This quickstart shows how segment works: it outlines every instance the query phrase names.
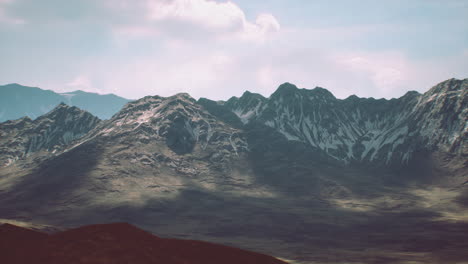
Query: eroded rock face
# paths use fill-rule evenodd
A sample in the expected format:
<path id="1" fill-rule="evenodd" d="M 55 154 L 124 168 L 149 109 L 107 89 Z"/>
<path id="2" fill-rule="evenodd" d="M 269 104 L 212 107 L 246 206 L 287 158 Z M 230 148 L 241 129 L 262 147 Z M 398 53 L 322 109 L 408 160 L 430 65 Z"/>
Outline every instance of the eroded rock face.
<path id="1" fill-rule="evenodd" d="M 26 117 L 16 120 L 8 121 L 0 124 L 0 166 L 6 166 L 11 164 L 17 160 L 37 152 L 44 151 L 46 155 L 53 153 L 68 146 L 74 141 L 84 136 L 100 122 L 100 119 L 76 107 L 71 107 L 64 104 L 60 104 L 48 113 L 34 120 Z"/>
<path id="2" fill-rule="evenodd" d="M 193 149 L 196 143 L 196 139 L 188 119 L 182 117 L 176 118 L 178 119 L 173 120 L 173 124 L 168 128 L 166 139 L 166 143 L 170 149 L 172 149 L 175 153 L 179 154 L 183 154 L 190 153 Z"/>
<path id="3" fill-rule="evenodd" d="M 115 138 L 123 143 L 128 140 L 148 144 L 152 142 L 163 143 L 177 155 L 181 155 L 191 153 L 197 148 L 203 150 L 216 150 L 221 156 L 236 156 L 240 153 L 248 150 L 246 141 L 241 130 L 232 127 L 219 120 L 208 112 L 201 106 L 197 104 L 193 98 L 186 94 L 180 94 L 166 98 L 157 96 L 144 98 L 128 104 L 122 111 L 117 114 L 110 120 L 103 123 L 89 138 L 98 138 L 102 137 L 107 138 Z"/>
<path id="4" fill-rule="evenodd" d="M 414 156 L 414 153 L 423 150 L 433 151 L 439 149 L 458 155 L 466 155 L 466 141 L 468 112 L 468 79 L 462 80 L 452 79 L 439 84 L 422 95 L 416 92 L 409 92 L 401 98 L 388 100 L 381 99 L 350 97 L 343 100 L 337 99 L 329 92 L 322 88 L 308 89 L 300 89 L 289 83 L 282 84 L 268 99 L 256 94 L 246 93 L 240 98 L 232 98 L 223 105 L 231 110 L 246 124 L 259 123 L 270 127 L 281 133 L 290 141 L 302 142 L 335 159 L 346 163 L 355 162 L 368 162 L 386 165 L 397 164 L 408 164 Z"/>
<path id="5" fill-rule="evenodd" d="M 414 128 L 419 134 L 423 140 L 423 144 L 432 150 L 440 149 L 449 153 L 466 157 L 468 156 L 468 79 L 462 80 L 451 79 L 445 82 L 440 83 L 418 98 L 418 101 L 411 114 L 411 118 Z"/>

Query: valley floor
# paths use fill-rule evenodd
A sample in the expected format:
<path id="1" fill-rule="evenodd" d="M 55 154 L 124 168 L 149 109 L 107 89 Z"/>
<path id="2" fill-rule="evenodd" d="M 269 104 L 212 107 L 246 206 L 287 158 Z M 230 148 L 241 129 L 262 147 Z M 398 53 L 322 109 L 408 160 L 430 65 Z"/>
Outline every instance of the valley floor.
<path id="1" fill-rule="evenodd" d="M 273 198 L 263 199 L 243 199 L 193 191 L 183 191 L 177 199 L 171 201 L 149 200 L 143 205 L 123 205 L 98 208 L 84 210 L 74 206 L 63 207 L 58 210 L 29 213 L 3 209 L 2 216 L 11 217 L 0 222 L 16 224 L 41 230 L 51 231 L 93 223 L 116 222 L 125 221 L 134 224 L 159 236 L 185 238 L 209 241 L 238 247 L 268 254 L 293 263 L 310 264 L 314 263 L 327 264 L 350 263 L 355 264 L 386 263 L 405 264 L 428 263 L 453 264 L 468 263 L 468 208 L 463 193 L 467 190 L 465 186 L 450 189 L 438 187 L 392 190 L 392 194 L 370 197 L 361 197 L 325 200 L 311 198 L 294 200 Z M 194 206 L 193 200 L 200 201 Z"/>

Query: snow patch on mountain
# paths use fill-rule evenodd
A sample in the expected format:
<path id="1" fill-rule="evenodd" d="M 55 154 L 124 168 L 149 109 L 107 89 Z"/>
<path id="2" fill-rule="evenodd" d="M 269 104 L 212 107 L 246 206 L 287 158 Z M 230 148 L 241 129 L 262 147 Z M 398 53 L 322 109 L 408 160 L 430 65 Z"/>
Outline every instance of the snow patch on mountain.
<path id="1" fill-rule="evenodd" d="M 317 88 L 312 90 L 300 89 L 289 83 L 281 85 L 275 93 L 268 98 L 261 98 L 254 94 L 246 92 L 241 98 L 232 98 L 225 105 L 245 123 L 258 122 L 275 129 L 291 141 L 299 141 L 321 150 L 331 156 L 346 163 L 353 161 L 379 162 L 389 164 L 394 159 L 404 164 L 410 162 L 417 143 L 427 142 L 429 148 L 436 148 L 440 147 L 448 149 L 454 144 L 461 144 L 465 145 L 468 132 L 468 79 L 462 80 L 451 79 L 437 85 L 423 95 L 413 92 L 409 92 L 404 96 L 398 99 L 387 100 L 363 99 L 353 96 L 344 100 L 336 99 L 333 95 L 323 88 Z"/>

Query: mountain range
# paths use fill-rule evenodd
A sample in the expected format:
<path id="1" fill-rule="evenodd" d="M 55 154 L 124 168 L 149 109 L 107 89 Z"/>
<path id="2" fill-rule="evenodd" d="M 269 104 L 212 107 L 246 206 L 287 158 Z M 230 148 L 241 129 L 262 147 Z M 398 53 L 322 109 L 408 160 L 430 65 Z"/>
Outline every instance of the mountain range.
<path id="1" fill-rule="evenodd" d="M 108 119 L 125 105 L 129 100 L 112 94 L 102 95 L 94 93 L 90 93 L 78 90 L 73 92 L 57 93 L 49 90 L 45 90 L 35 87 L 24 86 L 17 84 L 7 84 L 0 87 L 0 122 L 17 119 L 26 116 L 32 119 L 35 119 L 40 116 L 47 113 L 60 103 L 64 103 L 71 106 L 76 106 L 82 109 L 90 112 L 101 119 Z"/>
<path id="2" fill-rule="evenodd" d="M 76 107 L 60 104 L 44 115 L 32 119 L 25 117 L 0 123 L 0 218 L 57 226 L 68 228 L 86 224 L 117 222 L 128 222 L 164 236 L 204 240 L 243 248 L 303 263 L 408 263 L 458 263 L 468 260 L 465 250 L 468 246 L 468 80 L 450 79 L 434 86 L 425 93 L 410 92 L 395 100 L 351 97 L 341 100 L 323 88 L 301 89 L 289 83 L 282 84 L 269 98 L 249 92 L 225 101 L 214 101 L 204 98 L 196 100 L 186 93 L 169 97 L 149 96 L 130 102 L 104 120 Z"/>

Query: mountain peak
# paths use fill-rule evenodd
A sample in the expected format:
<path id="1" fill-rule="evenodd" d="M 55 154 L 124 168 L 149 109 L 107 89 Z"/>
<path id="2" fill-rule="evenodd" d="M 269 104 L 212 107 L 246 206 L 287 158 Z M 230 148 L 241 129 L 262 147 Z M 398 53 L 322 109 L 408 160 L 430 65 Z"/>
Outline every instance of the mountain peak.
<path id="1" fill-rule="evenodd" d="M 336 97 L 328 90 L 324 88 L 320 87 L 315 87 L 315 88 L 311 90 L 306 90 L 311 94 L 316 95 L 321 98 L 325 98 L 336 99 Z"/>
<path id="2" fill-rule="evenodd" d="M 352 95 L 351 95 L 344 99 L 346 101 L 356 101 L 360 99 L 359 97 L 354 94 Z"/>
<path id="3" fill-rule="evenodd" d="M 23 128 L 33 122 L 32 119 L 27 116 L 25 116 L 18 119 L 12 120 L 5 121 L 7 122 L 0 123 L 0 129 L 4 130 L 13 129 L 19 129 Z"/>
<path id="4" fill-rule="evenodd" d="M 241 97 L 241 98 L 244 97 L 248 97 L 261 99 L 265 99 L 265 97 L 260 94 L 256 93 L 253 93 L 249 91 L 245 91 Z"/>
<path id="5" fill-rule="evenodd" d="M 197 101 L 187 93 L 185 92 L 181 92 L 183 93 L 178 93 L 175 95 L 167 98 L 170 99 L 175 98 L 185 100 L 187 100 L 193 103 Z"/>
<path id="6" fill-rule="evenodd" d="M 294 94 L 299 90 L 297 86 L 288 82 L 281 84 L 277 89 L 271 96 L 272 97 L 282 96 L 286 96 Z"/>
<path id="7" fill-rule="evenodd" d="M 282 84 L 277 88 L 280 89 L 298 89 L 296 85 L 288 82 L 286 82 Z"/>
<path id="8" fill-rule="evenodd" d="M 61 109 L 63 108 L 65 109 L 70 108 L 72 107 L 67 104 L 63 102 L 60 102 L 53 110 L 57 109 Z"/>
<path id="9" fill-rule="evenodd" d="M 432 88 L 424 94 L 425 96 L 430 95 L 442 94 L 453 93 L 460 93 L 468 88 L 468 79 L 463 79 L 463 80 L 452 78 L 438 84 Z"/>
<path id="10" fill-rule="evenodd" d="M 10 83 L 3 86 L 0 86 L 1 87 L 25 87 L 18 83 Z"/>
<path id="11" fill-rule="evenodd" d="M 17 120 L 0 123 L 0 127 L 3 141 L 0 141 L 0 149 L 5 149 L 0 158 L 0 167 L 9 165 L 20 159 L 27 157 L 31 153 L 45 151 L 45 153 L 53 153 L 57 150 L 62 150 L 72 142 L 82 137 L 95 127 L 100 121 L 100 119 L 87 112 L 76 107 L 70 107 L 62 102 L 46 114 L 41 116 L 32 121 L 28 116 Z M 52 154 L 44 154 L 46 156 Z"/>
<path id="12" fill-rule="evenodd" d="M 92 114 L 75 106 L 69 106 L 69 105 L 62 102 L 61 103 L 57 105 L 57 106 L 47 113 L 37 119 L 46 118 L 54 119 L 61 118 L 71 119 L 73 116 L 83 115 L 95 117 Z"/>
<path id="13" fill-rule="evenodd" d="M 288 82 L 281 84 L 278 88 L 272 95 L 272 97 L 282 97 L 286 96 L 287 97 L 296 94 L 301 93 L 299 94 L 305 95 L 307 94 L 312 96 L 317 99 L 336 99 L 336 98 L 331 92 L 324 88 L 320 87 L 316 87 L 313 89 L 306 89 L 304 88 L 300 89 L 295 85 Z"/>
<path id="14" fill-rule="evenodd" d="M 410 99 L 415 98 L 419 96 L 421 96 L 421 94 L 419 92 L 415 91 L 409 91 L 407 92 L 402 96 L 399 98 L 404 99 Z"/>

